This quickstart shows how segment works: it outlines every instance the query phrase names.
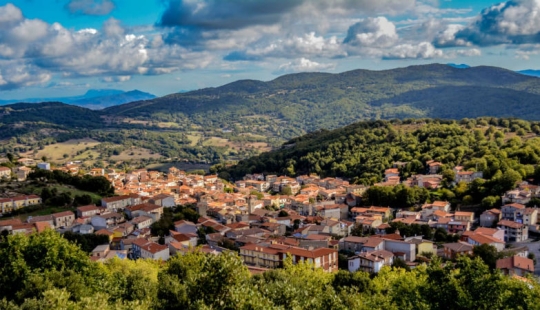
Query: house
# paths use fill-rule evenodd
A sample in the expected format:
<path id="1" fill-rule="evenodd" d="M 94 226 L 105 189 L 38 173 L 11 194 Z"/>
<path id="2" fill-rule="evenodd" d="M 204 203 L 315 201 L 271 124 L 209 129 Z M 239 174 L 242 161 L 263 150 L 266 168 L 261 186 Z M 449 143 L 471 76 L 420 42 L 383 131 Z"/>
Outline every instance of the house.
<path id="1" fill-rule="evenodd" d="M 527 225 L 520 223 L 512 221 L 506 220 L 502 220 L 497 224 L 497 228 L 504 229 L 505 233 L 505 242 L 520 242 L 528 240 L 528 229 Z"/>
<path id="2" fill-rule="evenodd" d="M 272 244 L 265 246 L 258 244 L 249 244 L 240 248 L 240 255 L 245 264 L 258 267 L 275 268 L 282 266 L 284 260 L 288 257 L 292 258 L 292 263 L 295 264 L 301 262 L 311 263 L 316 268 L 321 268 L 328 272 L 334 272 L 338 270 L 338 254 L 337 250 L 326 248 L 319 248 L 311 250 L 291 246 L 276 244 Z"/>
<path id="3" fill-rule="evenodd" d="M 381 236 L 382 239 L 384 239 L 383 249 L 392 252 L 395 256 L 400 258 L 405 261 L 412 262 L 416 260 L 416 244 L 413 242 L 404 241 L 400 240 L 396 240 L 386 239 L 386 236 Z"/>
<path id="4" fill-rule="evenodd" d="M 153 220 L 151 217 L 145 216 L 139 216 L 130 221 L 133 226 L 134 224 L 135 229 L 141 229 L 146 228 L 151 226 L 153 222 Z"/>
<path id="5" fill-rule="evenodd" d="M 431 215 L 437 210 L 448 212 L 450 211 L 450 203 L 446 201 L 433 201 L 435 202 L 429 204 L 425 204 L 422 206 L 421 215 L 422 220 L 427 220 L 429 217 Z"/>
<path id="6" fill-rule="evenodd" d="M 459 221 L 475 222 L 474 221 L 474 212 L 469 212 L 458 211 L 454 212 L 454 220 Z"/>
<path id="7" fill-rule="evenodd" d="M 0 166 L 0 178 L 11 178 L 11 176 L 12 170 L 10 168 L 2 166 Z"/>
<path id="8" fill-rule="evenodd" d="M 73 212 L 69 211 L 63 211 L 65 212 L 60 212 L 52 214 L 52 216 L 54 220 L 55 227 L 71 227 L 73 223 L 75 220 L 75 215 Z"/>
<path id="9" fill-rule="evenodd" d="M 505 249 L 505 243 L 504 241 L 489 235 L 485 235 L 480 233 L 477 233 L 467 236 L 467 239 L 468 243 L 474 246 L 479 246 L 485 244 L 487 244 L 495 247 L 499 252 Z"/>
<path id="10" fill-rule="evenodd" d="M 149 202 L 162 207 L 175 207 L 176 205 L 175 201 L 174 196 L 165 194 L 158 194 L 150 199 Z"/>
<path id="11" fill-rule="evenodd" d="M 415 254 L 418 255 L 423 255 L 421 256 L 430 255 L 435 256 L 437 255 L 437 251 L 435 246 L 433 242 L 429 240 L 422 239 L 422 235 L 417 237 L 410 237 L 405 239 L 406 242 L 413 243 L 416 245 Z"/>
<path id="12" fill-rule="evenodd" d="M 469 183 L 479 178 L 483 178 L 483 172 L 479 171 L 480 172 L 472 171 L 465 171 L 464 172 L 463 167 L 458 166 L 453 169 L 455 173 L 455 175 L 454 182 L 457 183 L 462 182 Z"/>
<path id="13" fill-rule="evenodd" d="M 526 189 L 518 189 L 520 188 L 512 190 L 506 192 L 501 198 L 502 198 L 502 202 L 503 204 L 510 203 L 516 203 L 525 205 L 526 204 L 530 202 L 531 198 L 533 198 L 533 196 L 530 190 Z"/>
<path id="14" fill-rule="evenodd" d="M 394 253 L 384 250 L 379 250 L 377 251 L 367 252 L 363 252 L 356 256 L 350 257 L 348 260 L 348 270 L 351 272 L 355 272 L 359 270 L 371 273 L 378 273 L 383 266 L 391 266 L 393 262 L 394 258 Z"/>
<path id="15" fill-rule="evenodd" d="M 480 216 L 480 226 L 485 227 L 492 227 L 496 225 L 496 223 L 500 221 L 502 215 L 500 210 L 496 209 L 491 209 L 483 212 Z"/>
<path id="16" fill-rule="evenodd" d="M 339 250 L 341 251 L 343 250 L 352 252 L 357 253 L 357 252 L 361 252 L 364 245 L 367 241 L 368 237 L 347 236 L 349 237 L 342 238 L 339 243 Z"/>
<path id="17" fill-rule="evenodd" d="M 454 259 L 459 255 L 472 255 L 473 253 L 473 245 L 463 242 L 457 242 L 453 243 L 449 243 L 443 244 L 444 253 L 444 257 L 447 259 Z"/>
<path id="18" fill-rule="evenodd" d="M 127 206 L 124 211 L 129 218 L 133 218 L 144 215 L 152 218 L 154 222 L 159 221 L 163 213 L 163 207 L 161 206 L 150 203 L 144 203 L 131 206 Z"/>
<path id="19" fill-rule="evenodd" d="M 79 207 L 76 209 L 77 217 L 79 218 L 84 217 L 88 217 L 88 218 L 93 216 L 99 214 L 101 209 L 94 205 L 86 205 L 88 206 L 83 206 Z"/>
<path id="20" fill-rule="evenodd" d="M 429 174 L 437 174 L 438 171 L 442 168 L 443 164 L 439 162 L 432 160 L 426 162 L 428 175 Z"/>
<path id="21" fill-rule="evenodd" d="M 98 229 L 101 228 L 106 228 L 114 226 L 124 221 L 124 219 L 123 215 L 115 212 L 105 214 L 95 215 L 91 218 L 91 225 Z"/>
<path id="22" fill-rule="evenodd" d="M 169 248 L 167 245 L 161 245 L 147 240 L 142 238 L 138 238 L 132 242 L 131 250 L 133 258 L 148 258 L 156 260 L 161 260 L 165 261 L 169 259 L 170 255 Z"/>
<path id="23" fill-rule="evenodd" d="M 118 212 L 117 211 L 122 210 L 128 206 L 140 204 L 142 203 L 141 197 L 136 194 L 132 194 L 128 195 L 118 196 L 106 198 L 102 198 L 101 202 L 101 206 L 106 208 L 110 211 Z"/>
<path id="24" fill-rule="evenodd" d="M 19 181 L 25 181 L 30 173 L 32 172 L 32 169 L 25 166 L 20 167 L 16 168 L 15 174 L 16 174 L 18 182 Z"/>
<path id="25" fill-rule="evenodd" d="M 9 198 L 0 198 L 0 205 L 2 213 L 3 214 L 9 213 L 15 210 L 29 206 L 33 205 L 37 205 L 43 203 L 40 197 L 36 195 L 29 195 L 27 196 L 20 196 Z"/>
<path id="26" fill-rule="evenodd" d="M 502 220 L 517 221 L 522 221 L 522 216 L 525 209 L 525 205 L 518 203 L 510 203 L 512 204 L 507 204 L 503 206 L 502 206 L 501 210 L 502 216 Z"/>
<path id="27" fill-rule="evenodd" d="M 455 234 L 462 234 L 466 231 L 470 231 L 471 222 L 467 221 L 463 221 L 451 220 L 447 225 L 447 229 L 448 233 Z"/>
<path id="28" fill-rule="evenodd" d="M 519 256 L 514 256 L 505 258 L 498 259 L 496 263 L 496 268 L 502 271 L 503 274 L 508 275 L 512 275 L 523 276 L 534 273 L 534 262 L 532 259 L 526 258 Z"/>
<path id="29" fill-rule="evenodd" d="M 189 221 L 181 220 L 180 221 L 174 222 L 175 231 L 181 233 L 185 233 L 183 234 L 190 233 L 197 234 L 198 230 L 198 227 L 193 223 Z"/>

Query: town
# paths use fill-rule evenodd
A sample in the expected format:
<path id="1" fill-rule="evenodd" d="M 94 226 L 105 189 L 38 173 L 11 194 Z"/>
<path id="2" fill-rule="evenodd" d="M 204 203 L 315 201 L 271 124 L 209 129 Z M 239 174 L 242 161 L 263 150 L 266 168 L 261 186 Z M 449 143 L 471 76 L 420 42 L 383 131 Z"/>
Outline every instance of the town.
<path id="1" fill-rule="evenodd" d="M 321 178 L 315 175 L 302 175 L 295 178 L 275 175 L 251 174 L 233 183 L 220 179 L 215 175 L 190 174 L 173 167 L 166 173 L 141 169 L 126 172 L 97 168 L 87 171 L 88 175 L 105 177 L 114 187 L 115 196 L 102 198 L 100 203 L 80 206 L 74 210 L 29 217 L 24 221 L 17 217 L 0 220 L 0 231 L 11 234 L 41 232 L 46 229 L 85 235 L 105 235 L 107 243 L 97 245 L 89 255 L 93 261 L 105 261 L 112 258 L 168 260 L 171 256 L 184 254 L 195 249 L 215 255 L 231 250 L 237 251 L 244 263 L 253 274 L 282 266 L 288 256 L 295 262 L 304 261 L 331 273 L 341 268 L 353 272 L 359 270 L 377 274 L 383 266 L 399 266 L 414 268 L 429 261 L 436 255 L 449 262 L 461 255 L 473 255 L 476 247 L 491 246 L 500 254 L 495 266 L 505 274 L 521 277 L 535 272 L 537 246 L 530 236 L 538 233 L 538 208 L 525 206 L 533 197 L 540 197 L 540 187 L 523 181 L 502 197 L 502 207 L 489 209 L 477 214 L 473 211 L 453 210 L 449 201 L 431 201 L 413 208 L 406 209 L 389 206 L 362 206 L 362 197 L 369 187 L 351 184 L 341 178 Z M 415 175 L 402 181 L 398 172 L 403 163 L 396 163 L 385 171 L 385 179 L 373 186 L 394 186 L 401 183 L 406 186 L 433 189 L 440 188 L 443 178 L 440 174 L 441 162 L 428 161 L 425 175 Z M 15 168 L 0 167 L 0 177 L 25 181 L 33 169 L 51 170 L 49 163 L 37 163 L 24 159 L 19 159 Z M 17 195 L 0 199 L 1 214 L 8 216 L 12 211 L 43 203 L 38 195 Z M 481 172 L 464 171 L 462 167 L 454 167 L 455 183 L 468 183 L 483 176 Z M 54 169 L 75 175 L 80 172 L 77 164 L 71 163 Z M 163 224 L 169 219 L 169 227 Z"/>

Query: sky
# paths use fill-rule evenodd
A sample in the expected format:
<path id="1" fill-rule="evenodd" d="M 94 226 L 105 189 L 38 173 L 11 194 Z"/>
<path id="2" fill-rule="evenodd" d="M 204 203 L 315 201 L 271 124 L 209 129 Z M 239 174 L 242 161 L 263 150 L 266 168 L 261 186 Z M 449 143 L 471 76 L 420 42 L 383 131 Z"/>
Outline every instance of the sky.
<path id="1" fill-rule="evenodd" d="M 512 0 L 505 2 L 476 0 L 203 0 L 0 0 L 0 99 L 17 99 L 37 97 L 59 97 L 79 95 L 90 89 L 142 90 L 160 96 L 176 92 L 223 85 L 241 79 L 271 80 L 283 74 L 312 71 L 336 73 L 356 69 L 380 70 L 430 63 L 463 63 L 473 66 L 484 65 L 497 66 L 513 70 L 540 69 L 540 0 Z"/>

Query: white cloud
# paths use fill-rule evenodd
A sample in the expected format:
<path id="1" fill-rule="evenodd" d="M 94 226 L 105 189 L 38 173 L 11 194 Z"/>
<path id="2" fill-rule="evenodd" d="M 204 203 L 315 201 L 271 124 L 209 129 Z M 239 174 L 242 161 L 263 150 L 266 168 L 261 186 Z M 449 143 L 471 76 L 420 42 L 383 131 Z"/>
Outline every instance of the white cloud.
<path id="1" fill-rule="evenodd" d="M 66 77 L 98 76 L 107 81 L 120 82 L 128 80 L 132 75 L 145 74 L 167 74 L 178 70 L 191 69 L 207 66 L 213 58 L 209 53 L 191 51 L 176 45 L 164 45 L 159 36 L 154 36 L 151 41 L 144 35 L 130 33 L 115 19 L 111 18 L 105 22 L 101 31 L 90 28 L 75 31 L 66 29 L 59 23 L 50 24 L 38 19 L 13 18 L 7 23 L 2 23 L 7 12 L 21 12 L 15 7 L 8 5 L 0 7 L 0 58 L 5 59 L 0 64 L 2 74 L 1 89 L 27 86 L 48 81 L 54 73 Z M 16 71 L 12 65 L 17 64 L 22 68 Z"/>
<path id="2" fill-rule="evenodd" d="M 379 48 L 392 46 L 397 42 L 398 38 L 395 25 L 384 17 L 378 17 L 376 18 L 367 18 L 351 26 L 348 31 L 346 37 L 343 42 L 352 46 L 369 47 L 379 47 Z"/>
<path id="3" fill-rule="evenodd" d="M 112 76 L 104 77 L 100 79 L 102 82 L 111 83 L 119 83 L 129 81 L 131 78 L 131 76 L 127 75 L 129 76 Z"/>
<path id="4" fill-rule="evenodd" d="M 302 58 L 280 65 L 278 69 L 273 74 L 282 74 L 298 72 L 304 72 L 323 71 L 327 70 L 334 69 L 336 65 L 332 63 L 325 64 L 316 62 L 305 58 Z"/>
<path id="5" fill-rule="evenodd" d="M 423 59 L 428 59 L 440 57 L 444 55 L 443 51 L 434 47 L 431 43 L 427 42 L 422 42 L 418 44 L 404 44 L 398 45 L 382 53 L 382 57 L 386 59 L 414 59 L 418 58 Z"/>

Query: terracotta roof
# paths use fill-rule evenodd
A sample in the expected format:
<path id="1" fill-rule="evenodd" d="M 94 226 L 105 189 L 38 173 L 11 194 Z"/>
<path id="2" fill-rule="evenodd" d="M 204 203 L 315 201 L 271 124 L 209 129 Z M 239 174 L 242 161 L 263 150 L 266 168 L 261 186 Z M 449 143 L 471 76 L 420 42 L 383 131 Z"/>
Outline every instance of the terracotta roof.
<path id="1" fill-rule="evenodd" d="M 531 272 L 534 272 L 534 263 L 532 259 L 525 258 L 520 256 L 512 256 L 514 257 L 510 257 L 497 260 L 496 264 L 496 268 L 499 269 L 511 269 L 516 268 L 524 270 Z"/>
<path id="2" fill-rule="evenodd" d="M 519 223 L 512 221 L 506 220 L 502 220 L 496 225 L 499 226 L 504 226 L 516 229 L 519 229 L 524 227 L 524 224 Z"/>
<path id="3" fill-rule="evenodd" d="M 510 203 L 512 204 L 507 204 L 504 206 L 503 207 L 509 206 L 513 207 L 517 209 L 525 209 L 525 205 L 517 203 Z"/>
<path id="4" fill-rule="evenodd" d="M 87 206 L 82 206 L 77 208 L 78 211 L 83 212 L 91 211 L 95 210 L 99 210 L 99 208 L 95 205 L 85 205 Z"/>
<path id="5" fill-rule="evenodd" d="M 149 242 L 139 247 L 153 254 L 155 254 L 164 250 L 168 250 L 168 246 L 159 244 L 154 242 Z"/>
<path id="6" fill-rule="evenodd" d="M 60 212 L 52 214 L 53 217 L 56 218 L 64 217 L 69 216 L 73 216 L 73 217 L 75 216 L 73 212 L 71 211 L 62 211 L 64 212 Z"/>

